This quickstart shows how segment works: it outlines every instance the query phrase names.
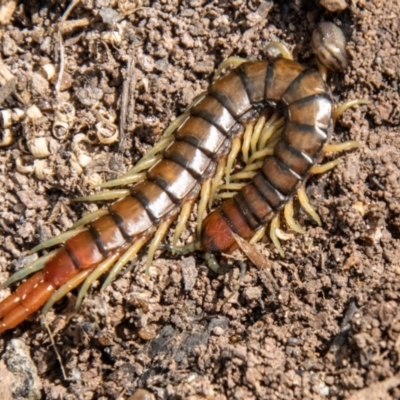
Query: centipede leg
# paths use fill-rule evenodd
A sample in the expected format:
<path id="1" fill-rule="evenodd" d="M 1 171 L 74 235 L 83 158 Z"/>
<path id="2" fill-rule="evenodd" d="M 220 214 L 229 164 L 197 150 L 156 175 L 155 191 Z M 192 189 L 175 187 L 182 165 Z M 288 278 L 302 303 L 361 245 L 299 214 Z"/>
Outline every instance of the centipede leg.
<path id="1" fill-rule="evenodd" d="M 118 190 L 114 190 L 101 192 L 91 195 L 78 197 L 72 200 L 75 202 L 99 201 L 113 200 L 129 196 L 130 192 L 128 189 L 122 189 Z"/>
<path id="2" fill-rule="evenodd" d="M 148 253 L 146 261 L 146 275 L 148 275 L 151 264 L 154 258 L 154 255 L 172 222 L 173 222 L 174 218 L 169 218 L 169 219 L 159 225 L 158 229 L 157 229 L 151 242 L 148 249 Z"/>
<path id="3" fill-rule="evenodd" d="M 62 286 L 52 294 L 46 303 L 41 310 L 41 314 L 44 316 L 54 304 L 71 291 L 82 283 L 90 273 L 92 269 L 87 269 L 82 271 L 77 275 L 71 279 L 64 285 Z"/>
<path id="4" fill-rule="evenodd" d="M 293 55 L 292 53 L 287 46 L 282 43 L 274 41 L 273 41 L 269 43 L 263 48 L 264 52 L 268 52 L 270 50 L 277 52 L 284 58 L 291 60 L 293 60 Z"/>
<path id="5" fill-rule="evenodd" d="M 226 171 L 225 184 L 217 186 L 219 192 L 214 198 L 223 199 L 233 197 L 234 193 L 238 191 L 254 176 L 254 172 L 260 169 L 266 156 L 273 154 L 273 149 L 277 141 L 280 137 L 282 129 L 282 121 L 276 114 L 266 113 L 261 115 L 255 124 L 251 124 L 246 128 L 242 148 L 243 157 L 246 162 L 246 166 L 237 174 L 230 175 L 233 163 L 237 156 L 237 151 L 235 147 L 228 157 Z M 242 180 L 244 182 L 233 182 Z M 249 157 L 249 150 L 251 154 Z"/>
<path id="6" fill-rule="evenodd" d="M 273 148 L 272 146 L 268 146 L 262 150 L 257 151 L 251 155 L 251 156 L 248 161 L 248 163 L 246 167 L 246 171 L 252 169 L 251 165 L 255 164 L 258 165 L 256 160 L 262 160 L 261 162 L 268 156 L 273 154 Z M 256 169 L 260 169 L 258 168 L 253 168 Z"/>
<path id="7" fill-rule="evenodd" d="M 228 156 L 226 164 L 225 179 L 226 183 L 230 183 L 230 176 L 233 166 L 233 165 L 237 158 L 239 152 L 241 148 L 241 139 L 239 138 L 234 138 L 232 142 L 231 150 Z"/>
<path id="8" fill-rule="evenodd" d="M 255 124 L 253 121 L 253 123 L 249 123 L 246 127 L 245 132 L 243 136 L 242 148 L 242 152 L 243 162 L 247 164 L 249 156 L 249 151 L 250 149 L 252 136 L 254 132 L 254 128 Z"/>
<path id="9" fill-rule="evenodd" d="M 330 144 L 325 146 L 323 150 L 323 154 L 330 153 L 334 153 L 343 151 L 347 151 L 361 147 L 361 143 L 357 141 L 347 141 L 342 143 L 334 144 Z"/>
<path id="10" fill-rule="evenodd" d="M 125 176 L 117 179 L 111 180 L 95 186 L 95 188 L 108 188 L 118 186 L 124 186 L 142 181 L 146 178 L 146 173 L 144 172 L 142 173 L 137 173 Z M 149 163 L 149 168 L 156 163 L 156 161 L 160 160 L 162 156 L 158 156 L 150 159 L 148 165 Z M 147 166 L 147 163 L 145 163 L 145 166 Z M 143 164 L 142 167 L 144 166 Z"/>
<path id="11" fill-rule="evenodd" d="M 236 192 L 240 190 L 248 183 L 244 182 L 241 182 L 243 183 L 232 183 L 221 185 L 220 186 L 219 190 L 232 191 L 236 191 Z M 215 197 L 220 198 L 222 198 L 222 195 L 226 192 L 222 192 Z"/>
<path id="12" fill-rule="evenodd" d="M 21 280 L 30 275 L 43 269 L 46 262 L 52 258 L 58 250 L 54 250 L 46 255 L 41 257 L 32 263 L 26 266 L 20 270 L 15 273 L 10 277 L 1 285 L 0 284 L 0 289 L 4 289 L 13 283 Z"/>
<path id="13" fill-rule="evenodd" d="M 249 241 L 249 243 L 253 245 L 253 244 L 257 243 L 264 237 L 266 232 L 267 226 L 265 226 L 263 227 L 257 231 Z"/>
<path id="14" fill-rule="evenodd" d="M 178 220 L 172 242 L 172 254 L 176 254 L 175 253 L 174 247 L 175 248 L 180 237 L 185 227 L 190 215 L 193 205 L 193 201 L 184 204 L 178 218 Z"/>
<path id="15" fill-rule="evenodd" d="M 75 310 L 78 310 L 80 307 L 84 297 L 92 284 L 111 268 L 118 259 L 121 253 L 117 253 L 109 257 L 101 263 L 93 270 L 89 271 L 90 275 L 82 276 L 82 282 L 84 282 L 79 291 L 77 299 L 75 305 Z M 65 290 L 68 292 L 67 288 L 61 287 L 53 296 L 56 298 Z M 77 286 L 80 284 L 77 279 Z M 51 301 L 49 299 L 48 303 Z M 45 307 L 48 305 L 46 303 Z M 49 304 L 49 309 L 51 306 Z"/>
<path id="16" fill-rule="evenodd" d="M 148 242 L 149 238 L 150 237 L 146 236 L 136 240 L 118 260 L 117 262 L 112 268 L 109 274 L 101 287 L 100 291 L 104 291 L 107 287 L 115 278 L 118 274 L 125 266 L 128 263 L 132 260 L 135 259 L 138 253 L 144 245 Z M 97 279 L 96 277 L 93 281 Z"/>
<path id="17" fill-rule="evenodd" d="M 83 215 L 83 217 L 74 223 L 71 229 L 76 229 L 86 225 L 86 224 L 107 214 L 109 212 L 105 209 L 100 209 L 93 212 L 90 212 Z"/>
<path id="18" fill-rule="evenodd" d="M 280 226 L 280 219 L 279 214 L 272 219 L 270 226 L 270 230 L 269 235 L 271 240 L 275 246 L 282 257 L 284 257 L 285 256 L 279 240 L 277 234 L 277 232 Z"/>
<path id="19" fill-rule="evenodd" d="M 310 203 L 307 195 L 303 186 L 302 188 L 298 189 L 297 193 L 299 201 L 301 205 L 304 209 L 316 222 L 320 227 L 322 225 L 321 220 L 318 214 L 315 209 L 314 209 Z"/>
<path id="20" fill-rule="evenodd" d="M 197 237 L 200 237 L 202 223 L 207 205 L 210 198 L 211 186 L 211 182 L 208 178 L 203 184 L 201 189 L 200 200 L 198 207 L 197 228 Z"/>
<path id="21" fill-rule="evenodd" d="M 284 123 L 285 122 L 283 117 L 279 117 L 279 115 L 277 114 L 273 114 L 269 121 L 267 121 L 261 133 L 259 141 L 258 149 L 260 150 L 265 148 L 266 144 L 272 136 L 276 131 L 283 127 Z"/>
<path id="22" fill-rule="evenodd" d="M 305 232 L 303 228 L 294 220 L 293 215 L 294 215 L 293 202 L 291 199 L 285 206 L 284 209 L 284 215 L 287 225 L 293 230 L 301 234 L 305 234 Z"/>
<path id="23" fill-rule="evenodd" d="M 214 199 L 217 191 L 218 191 L 225 171 L 227 161 L 225 157 L 220 159 L 217 165 L 216 171 L 214 176 L 211 182 L 210 196 L 208 204 L 208 208 L 211 208 Z"/>
<path id="24" fill-rule="evenodd" d="M 72 237 L 83 231 L 86 228 L 80 228 L 76 229 L 73 229 L 53 238 L 51 238 L 41 243 L 30 250 L 30 253 L 35 253 L 43 249 L 44 249 L 55 246 L 55 245 L 63 243 Z"/>
<path id="25" fill-rule="evenodd" d="M 339 105 L 335 110 L 332 117 L 333 121 L 335 122 L 347 109 L 361 105 L 367 105 L 371 103 L 369 100 L 365 99 L 357 99 L 355 100 L 350 100 Z"/>
<path id="26" fill-rule="evenodd" d="M 326 172 L 331 170 L 337 166 L 340 165 L 341 161 L 342 160 L 337 159 L 332 161 L 331 161 L 324 164 L 318 165 L 313 166 L 310 170 L 310 175 L 314 175 L 326 173 Z"/>
<path id="27" fill-rule="evenodd" d="M 218 67 L 214 75 L 213 80 L 217 79 L 221 74 L 223 70 L 227 69 L 228 68 L 236 68 L 240 65 L 247 61 L 248 60 L 240 57 L 231 56 L 233 57 L 229 57 L 223 61 L 221 63 Z"/>
<path id="28" fill-rule="evenodd" d="M 267 118 L 269 118 L 271 114 L 264 114 L 266 115 L 261 115 L 257 121 L 254 127 L 254 131 L 252 135 L 250 145 L 251 153 L 253 154 L 257 151 L 257 147 L 260 136 L 263 129 L 267 120 Z"/>

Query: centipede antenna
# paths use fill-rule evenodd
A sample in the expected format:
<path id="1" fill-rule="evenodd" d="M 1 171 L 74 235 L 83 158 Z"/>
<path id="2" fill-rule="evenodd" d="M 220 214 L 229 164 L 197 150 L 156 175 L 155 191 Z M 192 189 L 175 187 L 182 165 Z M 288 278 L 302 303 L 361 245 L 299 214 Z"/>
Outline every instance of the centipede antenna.
<path id="1" fill-rule="evenodd" d="M 144 172 L 142 173 L 138 173 L 111 180 L 95 186 L 95 188 L 108 188 L 118 186 L 123 186 L 131 184 L 142 181 L 146 178 L 146 173 Z M 150 166 L 154 165 L 155 161 L 151 163 L 150 162 Z M 153 159 L 150 160 L 153 161 Z"/>
<path id="2" fill-rule="evenodd" d="M 226 164 L 227 162 L 226 157 L 219 159 L 217 166 L 215 174 L 211 182 L 210 197 L 208 203 L 208 208 L 211 209 L 213 201 L 218 190 L 220 190 L 221 183 L 223 176 L 225 172 Z"/>
<path id="3" fill-rule="evenodd" d="M 305 230 L 296 222 L 293 216 L 294 216 L 293 200 L 291 200 L 285 205 L 284 210 L 284 215 L 287 225 L 294 231 L 301 234 L 305 234 Z"/>
<path id="4" fill-rule="evenodd" d="M 172 254 L 175 254 L 175 248 L 180 237 L 185 227 L 190 215 L 194 202 L 195 201 L 191 201 L 184 204 L 178 218 L 178 220 L 172 242 Z"/>
<path id="5" fill-rule="evenodd" d="M 86 275 L 81 282 L 85 281 L 84 282 L 79 291 L 77 299 L 75 305 L 75 310 L 79 309 L 82 303 L 83 299 L 93 282 L 100 278 L 100 277 L 110 269 L 117 260 L 120 254 L 119 252 L 109 257 L 101 263 L 93 270 L 89 270 L 90 274 Z"/>
<path id="6" fill-rule="evenodd" d="M 316 222 L 320 227 L 322 225 L 321 220 L 318 214 L 311 204 L 305 191 L 304 187 L 301 187 L 297 192 L 298 198 L 301 205 L 304 209 Z"/>
<path id="7" fill-rule="evenodd" d="M 265 124 L 267 119 L 266 115 L 261 115 L 259 119 L 257 121 L 254 127 L 254 129 L 250 145 L 252 155 L 253 154 L 257 151 L 257 145 L 263 128 Z"/>
<path id="8" fill-rule="evenodd" d="M 361 147 L 362 145 L 360 142 L 356 141 L 347 141 L 342 143 L 334 144 L 330 144 L 326 145 L 323 149 L 323 154 L 330 153 L 330 152 L 334 153 L 343 151 L 347 151 Z"/>
<path id="9" fill-rule="evenodd" d="M 127 197 L 130 193 L 131 192 L 127 189 L 122 189 L 118 190 L 113 190 L 101 192 L 91 195 L 79 197 L 72 200 L 72 201 L 76 202 L 97 201 L 101 201 L 114 200 L 120 198 Z"/>
<path id="10" fill-rule="evenodd" d="M 210 180 L 206 180 L 203 184 L 201 189 L 200 200 L 198 207 L 197 228 L 197 237 L 200 237 L 201 232 L 201 228 L 204 215 L 210 196 L 211 188 L 211 182 Z"/>
<path id="11" fill-rule="evenodd" d="M 354 107 L 361 105 L 367 105 L 371 104 L 371 101 L 367 99 L 356 99 L 354 100 L 350 100 L 343 103 L 338 106 L 334 111 L 333 116 L 332 118 L 334 122 L 348 109 Z"/>
<path id="12" fill-rule="evenodd" d="M 103 216 L 108 214 L 108 210 L 104 209 L 98 209 L 98 210 L 84 214 L 83 217 L 78 220 L 73 224 L 71 229 L 76 229 L 81 227 L 84 226 L 90 222 Z"/>
<path id="13" fill-rule="evenodd" d="M 231 150 L 228 156 L 226 165 L 225 178 L 226 183 L 230 183 L 230 176 L 233 166 L 233 165 L 237 158 L 239 152 L 241 148 L 241 140 L 238 136 L 232 140 Z"/>
<path id="14" fill-rule="evenodd" d="M 331 170 L 341 164 L 341 160 L 339 159 L 337 159 L 320 165 L 316 165 L 311 168 L 309 173 L 311 174 L 309 175 L 314 175 L 326 173 L 326 172 Z"/>
<path id="15" fill-rule="evenodd" d="M 36 246 L 32 249 L 30 251 L 32 254 L 41 250 L 44 249 L 63 243 L 70 238 L 85 230 L 85 228 L 76 228 L 78 229 L 73 229 L 53 238 L 51 238 L 43 242 Z"/>
<path id="16" fill-rule="evenodd" d="M 243 162 L 247 164 L 249 156 L 249 152 L 251 143 L 252 136 L 254 132 L 254 128 L 255 124 L 253 121 L 253 123 L 249 123 L 246 127 L 245 132 L 243 136 L 242 148 L 242 152 Z"/>
<path id="17" fill-rule="evenodd" d="M 16 272 L 11 276 L 2 284 L 0 286 L 0 290 L 4 289 L 15 282 L 19 281 L 32 274 L 43 269 L 45 263 L 53 257 L 58 250 L 53 250 L 53 251 L 41 257 L 32 263 L 28 265 Z"/>
<path id="18" fill-rule="evenodd" d="M 279 214 L 272 219 L 270 226 L 270 230 L 269 235 L 271 240 L 277 249 L 281 256 L 282 257 L 284 258 L 285 256 L 284 252 L 282 248 L 279 240 L 277 234 L 277 230 L 279 229 L 280 225 L 280 219 Z"/>
<path id="19" fill-rule="evenodd" d="M 136 257 L 138 253 L 144 245 L 148 242 L 149 238 L 150 237 L 146 236 L 136 240 L 134 244 L 130 247 L 128 249 L 118 260 L 111 270 L 109 274 L 100 289 L 100 291 L 104 291 L 107 287 L 115 278 L 118 274 L 124 267 L 128 263 Z"/>
<path id="20" fill-rule="evenodd" d="M 90 273 L 92 269 L 86 269 L 88 270 L 83 270 L 78 274 L 71 279 L 52 294 L 41 310 L 41 315 L 44 316 L 54 304 L 62 298 L 67 294 L 80 285 Z"/>
<path id="21" fill-rule="evenodd" d="M 170 218 L 160 224 L 154 235 L 152 240 L 150 243 L 146 260 L 146 276 L 150 275 L 149 274 L 149 271 L 154 258 L 154 255 L 166 233 L 169 227 L 175 218 L 175 216 L 172 218 Z"/>

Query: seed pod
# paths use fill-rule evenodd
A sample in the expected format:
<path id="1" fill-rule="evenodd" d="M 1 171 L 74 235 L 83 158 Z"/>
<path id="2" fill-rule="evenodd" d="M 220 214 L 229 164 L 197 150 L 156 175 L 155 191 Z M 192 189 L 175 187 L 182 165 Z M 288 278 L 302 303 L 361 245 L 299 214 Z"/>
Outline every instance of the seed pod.
<path id="1" fill-rule="evenodd" d="M 324 22 L 319 24 L 312 34 L 312 46 L 315 54 L 321 63 L 333 71 L 338 71 L 346 69 L 349 63 L 348 56 L 346 49 L 346 39 L 342 30 L 334 24 L 330 22 Z"/>

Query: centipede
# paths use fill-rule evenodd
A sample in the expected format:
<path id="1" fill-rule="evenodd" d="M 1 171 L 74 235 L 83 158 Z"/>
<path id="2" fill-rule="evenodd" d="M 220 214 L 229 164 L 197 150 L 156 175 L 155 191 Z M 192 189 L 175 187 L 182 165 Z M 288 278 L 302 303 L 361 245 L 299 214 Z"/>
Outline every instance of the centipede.
<path id="1" fill-rule="evenodd" d="M 236 235 L 246 240 L 261 236 L 271 222 L 271 239 L 279 246 L 275 235 L 279 213 L 283 208 L 289 221 L 292 197 L 301 189 L 326 152 L 336 116 L 353 103 L 335 110 L 332 96 L 321 69 L 309 68 L 293 60 L 286 50 L 278 46 L 281 51 L 280 57 L 257 61 L 241 61 L 230 71 L 214 80 L 205 94 L 199 99 L 174 123 L 155 150 L 125 176 L 118 180 L 102 185 L 107 188 L 119 184 L 131 186 L 110 195 L 99 195 L 99 199 L 119 198 L 106 209 L 83 218 L 72 231 L 55 240 L 36 247 L 35 252 L 63 242 L 60 248 L 46 255 L 5 282 L 2 288 L 33 274 L 0 304 L 0 333 L 14 328 L 45 305 L 45 310 L 67 293 L 84 282 L 81 291 L 83 296 L 92 282 L 109 271 L 104 287 L 148 244 L 147 268 L 151 264 L 154 254 L 173 222 L 177 221 L 173 242 L 175 246 L 187 222 L 194 203 L 200 196 L 198 239 L 189 249 L 203 251 L 210 255 L 210 267 L 216 266 L 215 254 L 234 252 L 238 247 Z M 220 185 L 221 175 L 227 168 L 227 159 L 234 159 L 241 142 L 252 142 L 255 149 L 258 138 L 248 135 L 246 127 L 253 123 L 271 107 L 282 114 L 282 127 L 268 152 L 263 151 L 258 160 L 260 169 L 245 176 L 252 179 L 240 185 L 240 190 L 202 220 L 207 205 Z M 320 63 L 332 70 L 340 70 L 347 67 L 344 35 L 334 24 L 320 24 L 313 37 L 314 50 Z M 355 142 L 334 148 L 330 147 L 331 151 L 357 147 Z M 304 190 L 299 197 L 307 209 L 308 205 Z M 95 199 L 87 195 L 86 200 Z"/>

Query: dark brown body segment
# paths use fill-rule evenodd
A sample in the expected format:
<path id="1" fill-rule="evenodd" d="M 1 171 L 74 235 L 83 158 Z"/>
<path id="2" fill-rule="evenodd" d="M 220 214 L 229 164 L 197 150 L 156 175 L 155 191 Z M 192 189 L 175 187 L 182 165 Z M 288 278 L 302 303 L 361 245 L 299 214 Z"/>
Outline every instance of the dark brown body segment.
<path id="1" fill-rule="evenodd" d="M 251 92 L 250 98 L 253 104 L 263 101 L 270 102 L 281 102 L 286 118 L 282 139 L 275 146 L 273 155 L 266 157 L 260 172 L 256 174 L 251 183 L 247 185 L 231 200 L 226 202 L 206 218 L 203 224 L 201 244 L 205 251 L 228 253 L 236 249 L 237 245 L 232 232 L 246 239 L 251 238 L 257 230 L 266 225 L 286 203 L 302 183 L 307 179 L 309 170 L 317 161 L 328 138 L 328 132 L 332 125 L 332 101 L 329 89 L 317 71 L 308 69 L 292 61 L 281 59 L 267 65 L 263 63 L 245 63 L 239 69 L 243 80 Z M 227 230 L 227 226 L 231 227 L 231 231 Z M 264 92 L 265 96 L 260 95 Z"/>

